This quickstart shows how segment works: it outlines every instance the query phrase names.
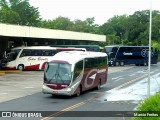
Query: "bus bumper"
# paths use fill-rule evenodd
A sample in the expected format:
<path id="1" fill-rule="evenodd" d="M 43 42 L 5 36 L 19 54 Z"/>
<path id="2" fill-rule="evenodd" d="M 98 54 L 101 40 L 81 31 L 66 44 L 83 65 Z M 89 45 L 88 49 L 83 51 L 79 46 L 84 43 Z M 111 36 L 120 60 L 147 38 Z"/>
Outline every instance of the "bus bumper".
<path id="1" fill-rule="evenodd" d="M 45 85 L 43 85 L 42 90 L 43 93 L 46 94 L 60 95 L 72 96 L 74 92 L 71 88 L 66 88 L 58 90 L 56 89 L 52 89 Z"/>

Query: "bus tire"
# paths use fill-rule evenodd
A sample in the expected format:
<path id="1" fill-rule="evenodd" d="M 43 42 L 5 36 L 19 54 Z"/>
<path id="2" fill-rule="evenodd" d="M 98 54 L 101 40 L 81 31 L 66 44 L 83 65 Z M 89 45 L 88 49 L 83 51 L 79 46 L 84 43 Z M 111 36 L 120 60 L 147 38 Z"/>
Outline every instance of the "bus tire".
<path id="1" fill-rule="evenodd" d="M 121 60 L 120 65 L 120 66 L 124 66 L 125 65 L 123 60 L 122 62 Z"/>
<path id="2" fill-rule="evenodd" d="M 24 70 L 24 66 L 25 65 L 21 64 L 19 65 L 18 65 L 17 69 L 23 71 Z"/>
<path id="3" fill-rule="evenodd" d="M 98 91 L 101 87 L 101 81 L 100 79 L 96 88 Z"/>
<path id="4" fill-rule="evenodd" d="M 82 91 L 81 84 L 78 88 L 76 95 L 77 97 L 81 95 L 81 89 Z"/>
<path id="5" fill-rule="evenodd" d="M 119 62 L 117 60 L 115 63 L 115 66 L 119 66 Z"/>

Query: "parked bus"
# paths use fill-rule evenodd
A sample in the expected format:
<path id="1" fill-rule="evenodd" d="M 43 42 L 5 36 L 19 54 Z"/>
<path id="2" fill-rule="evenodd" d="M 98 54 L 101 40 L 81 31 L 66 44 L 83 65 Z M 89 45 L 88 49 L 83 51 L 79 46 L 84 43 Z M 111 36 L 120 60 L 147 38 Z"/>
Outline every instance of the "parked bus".
<path id="1" fill-rule="evenodd" d="M 88 51 L 91 51 L 100 52 L 100 46 L 96 45 L 52 45 L 52 47 L 69 47 L 80 48 L 84 48 Z"/>
<path id="2" fill-rule="evenodd" d="M 105 46 L 104 50 L 108 55 L 109 60 L 109 64 L 110 66 L 114 65 L 116 66 L 120 65 L 122 66 L 128 64 L 134 64 L 138 66 L 139 65 L 148 65 L 148 55 L 149 47 L 147 46 Z M 151 64 L 157 64 L 158 60 L 158 52 L 156 50 L 152 49 L 151 62 Z"/>
<path id="3" fill-rule="evenodd" d="M 46 66 L 44 70 L 44 81 L 42 90 L 44 94 L 61 95 L 65 95 L 70 96 L 75 95 L 79 96 L 83 91 L 93 88 L 95 88 L 99 89 L 101 85 L 105 84 L 107 81 L 108 65 L 108 61 L 107 54 L 105 53 L 99 52 L 95 52 L 69 51 L 58 52 L 53 58 L 52 61 L 46 63 Z"/>
<path id="4" fill-rule="evenodd" d="M 5 62 L 5 66 L 4 64 L 3 68 L 11 69 L 26 70 L 36 70 L 43 69 L 44 66 L 46 62 L 50 59 L 57 53 L 61 51 L 67 51 L 74 50 L 87 51 L 83 48 L 60 48 L 45 46 L 32 46 L 30 47 L 17 47 L 6 51 L 4 57 L 5 55 L 5 60 L 2 61 Z"/>

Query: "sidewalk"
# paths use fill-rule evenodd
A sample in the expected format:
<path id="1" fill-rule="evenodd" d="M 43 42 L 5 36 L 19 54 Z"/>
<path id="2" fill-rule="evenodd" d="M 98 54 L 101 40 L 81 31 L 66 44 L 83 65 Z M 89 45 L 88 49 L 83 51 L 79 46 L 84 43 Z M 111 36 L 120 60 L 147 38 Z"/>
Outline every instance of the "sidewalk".
<path id="1" fill-rule="evenodd" d="M 146 78 L 144 79 L 139 81 L 134 84 L 131 85 L 127 87 L 116 90 L 107 91 L 107 95 L 106 97 L 107 101 L 125 101 L 142 102 L 145 98 L 149 97 L 147 96 L 148 84 L 148 78 Z M 156 92 L 160 92 L 160 73 L 154 75 L 152 75 L 150 81 L 150 95 L 154 95 Z"/>

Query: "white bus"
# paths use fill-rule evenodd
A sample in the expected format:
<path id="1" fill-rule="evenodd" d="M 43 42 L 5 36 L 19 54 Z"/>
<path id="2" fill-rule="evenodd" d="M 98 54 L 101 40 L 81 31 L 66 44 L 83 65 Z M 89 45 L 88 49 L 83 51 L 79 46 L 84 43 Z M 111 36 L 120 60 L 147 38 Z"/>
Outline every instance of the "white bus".
<path id="1" fill-rule="evenodd" d="M 6 56 L 4 61 L 5 61 L 3 68 L 10 69 L 27 70 L 36 70 L 43 69 L 43 67 L 47 61 L 53 57 L 56 53 L 62 51 L 79 50 L 85 51 L 85 49 L 83 48 L 62 48 L 46 46 L 32 46 L 30 47 L 17 47 L 7 51 L 5 56 Z"/>
<path id="2" fill-rule="evenodd" d="M 79 96 L 82 92 L 92 88 L 96 88 L 99 89 L 101 85 L 105 84 L 107 82 L 108 64 L 108 58 L 106 53 L 98 52 L 92 52 L 72 51 L 64 51 L 57 53 L 54 57 L 53 55 L 52 61 L 46 63 L 46 65 L 44 71 L 44 81 L 43 85 L 42 90 L 44 94 L 61 95 L 65 95 L 70 96 L 75 95 Z"/>

